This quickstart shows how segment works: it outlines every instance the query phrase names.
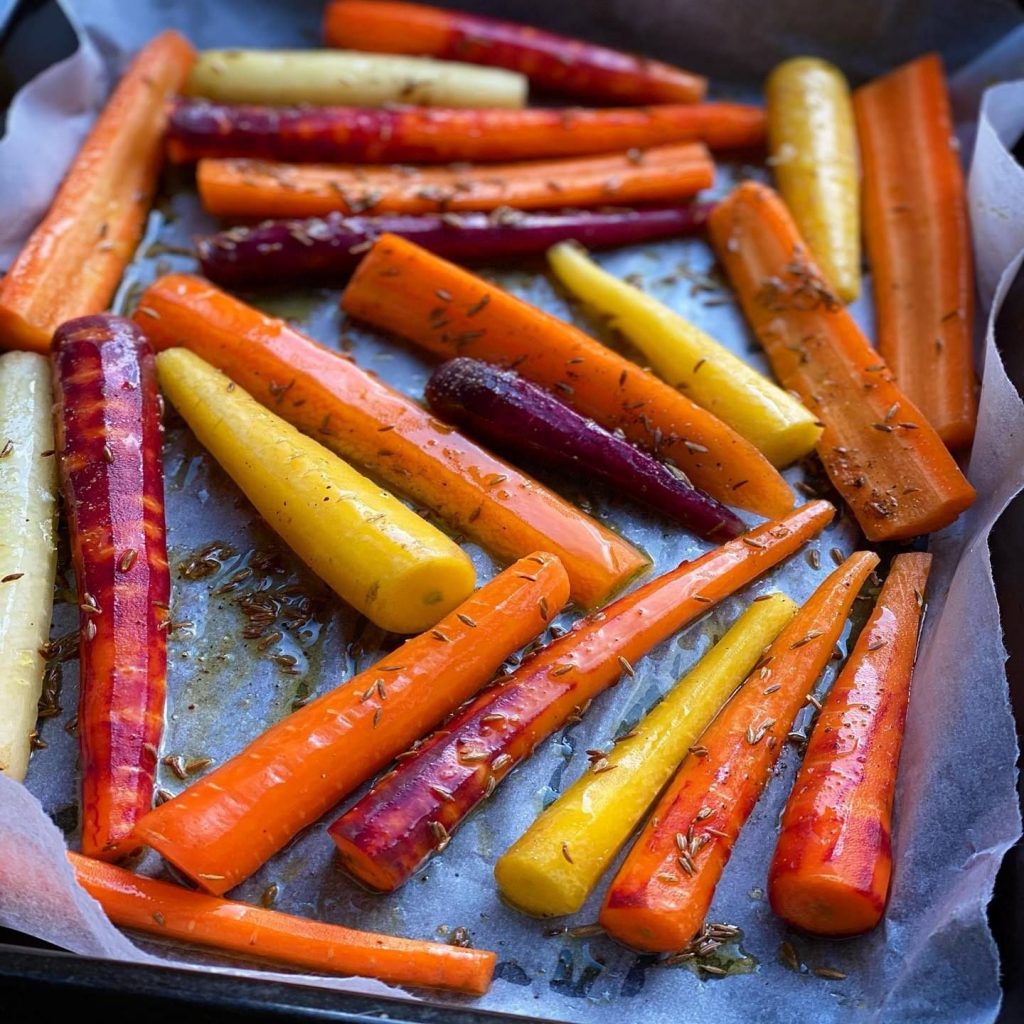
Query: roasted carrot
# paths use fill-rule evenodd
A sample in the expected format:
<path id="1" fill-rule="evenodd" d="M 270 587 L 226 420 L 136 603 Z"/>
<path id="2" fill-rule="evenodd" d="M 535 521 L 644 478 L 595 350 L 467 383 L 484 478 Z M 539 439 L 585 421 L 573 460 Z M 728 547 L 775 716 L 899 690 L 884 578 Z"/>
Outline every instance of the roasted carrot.
<path id="1" fill-rule="evenodd" d="M 707 82 L 700 76 L 667 64 L 516 23 L 468 13 L 418 4 L 377 0 L 331 0 L 324 14 L 324 39 L 330 46 L 390 53 L 418 54 L 505 68 L 526 74 L 536 86 L 593 98 L 634 103 L 695 102 L 703 97 Z"/>
<path id="2" fill-rule="evenodd" d="M 142 296 L 135 315 L 158 350 L 182 344 L 225 373 L 275 413 L 344 458 L 368 469 L 375 478 L 422 504 L 506 562 L 524 557 L 536 550 L 551 551 L 564 563 L 575 599 L 586 607 L 599 605 L 649 564 L 645 556 L 629 543 L 570 505 L 550 490 L 432 416 L 423 407 L 359 368 L 352 360 L 315 343 L 282 320 L 271 318 L 195 277 L 174 274 L 158 279 Z"/>
<path id="3" fill-rule="evenodd" d="M 642 162 L 645 148 L 673 143 L 702 142 L 713 150 L 753 147 L 765 139 L 765 114 L 759 107 L 728 103 L 656 106 L 647 108 L 529 108 L 521 110 L 400 107 L 396 108 L 231 106 L 201 100 L 179 99 L 172 110 L 168 132 L 168 157 L 175 162 L 191 162 L 204 157 L 247 157 L 281 161 L 337 163 L 442 163 L 455 161 L 502 162 L 635 151 L 630 158 Z"/>
<path id="4" fill-rule="evenodd" d="M 417 748 L 330 827 L 345 869 L 372 889 L 391 891 L 404 883 L 432 853 L 443 850 L 456 828 L 519 762 L 530 756 L 536 746 L 575 714 L 582 716 L 592 699 L 633 668 L 633 663 L 658 643 L 785 558 L 826 525 L 835 510 L 827 503 L 814 501 L 652 581 L 592 616 L 577 622 L 573 630 L 534 655 L 495 688 L 481 694 Z"/>
<path id="5" fill-rule="evenodd" d="M 976 494 L 925 417 L 898 387 L 885 363 L 872 348 L 852 317 L 828 288 L 780 197 L 768 187 L 748 181 L 739 187 L 710 215 L 709 230 L 716 252 L 740 298 L 746 317 L 764 348 L 782 385 L 797 393 L 825 426 L 816 449 L 835 487 L 850 506 L 867 538 L 873 542 L 903 539 L 943 528 L 972 503 Z"/>
<path id="6" fill-rule="evenodd" d="M 568 581 L 559 560 L 547 553 L 536 553 L 512 565 L 427 632 L 412 639 L 367 670 L 272 726 L 241 752 L 147 815 L 139 825 L 136 834 L 209 892 L 221 894 L 245 879 L 289 840 L 440 721 L 487 682 L 505 658 L 539 634 L 568 598 Z"/>
<path id="7" fill-rule="evenodd" d="M 525 210 L 556 206 L 587 207 L 675 201 L 689 197 L 714 183 L 714 165 L 706 148 L 701 143 L 686 143 L 649 149 L 638 163 L 625 153 L 463 168 L 441 167 L 412 169 L 387 166 L 276 163 L 242 159 L 204 159 L 198 163 L 197 180 L 201 201 L 208 212 L 221 217 L 309 217 L 336 211 L 347 213 L 419 213 L 493 210 L 504 206 Z"/>
<path id="8" fill-rule="evenodd" d="M 0 282 L 0 347 L 24 348 L 46 353 L 54 330 L 69 318 L 101 312 L 109 303 L 140 238 L 162 161 L 167 100 L 182 87 L 195 56 L 188 42 L 176 32 L 164 32 L 139 52 L 111 97 L 67 173 L 48 211 Z"/>
<path id="9" fill-rule="evenodd" d="M 930 53 L 858 89 L 853 97 L 863 162 L 865 234 L 876 302 L 879 348 L 901 387 L 951 448 L 967 447 L 973 438 L 977 416 L 976 381 L 973 359 L 973 262 L 963 177 L 941 58 Z"/>
<path id="10" fill-rule="evenodd" d="M 350 314 L 413 341 L 445 359 L 460 354 L 514 368 L 523 377 L 555 391 L 562 400 L 611 431 L 621 429 L 629 440 L 679 467 L 697 487 L 723 503 L 748 509 L 765 516 L 779 516 L 793 506 L 793 495 L 785 481 L 753 444 L 665 383 L 572 326 L 397 236 L 384 234 L 367 254 L 342 296 L 342 307 Z"/>
<path id="11" fill-rule="evenodd" d="M 701 737 L 699 753 L 689 755 L 661 798 L 606 894 L 599 920 L 610 935 L 631 948 L 654 952 L 680 951 L 699 930 L 737 838 L 769 778 L 794 719 L 830 657 L 861 585 L 879 560 L 872 552 L 857 552 L 825 580 L 777 638 L 741 689 Z"/>
<path id="12" fill-rule="evenodd" d="M 98 902 L 114 924 L 160 937 L 196 944 L 310 970 L 367 977 L 397 985 L 450 989 L 480 996 L 489 988 L 495 960 L 494 952 L 364 932 L 191 891 L 172 884 L 140 876 L 121 868 L 68 852 L 78 883 Z"/>
<path id="13" fill-rule="evenodd" d="M 80 700 L 78 722 L 81 768 L 81 849 L 90 856 L 114 859 L 134 849 L 134 825 L 150 809 L 158 748 L 163 726 L 170 585 L 166 551 L 160 410 L 153 353 L 143 333 L 131 320 L 99 314 L 70 321 L 58 328 L 53 340 L 56 445 L 79 601 Z"/>
<path id="14" fill-rule="evenodd" d="M 931 556 L 923 553 L 897 554 L 872 613 L 840 675 L 831 688 L 818 717 L 782 819 L 782 826 L 768 876 L 768 891 L 773 910 L 793 926 L 819 935 L 840 936 L 859 934 L 876 926 L 884 913 L 892 870 L 891 821 L 896 779 Z"/>

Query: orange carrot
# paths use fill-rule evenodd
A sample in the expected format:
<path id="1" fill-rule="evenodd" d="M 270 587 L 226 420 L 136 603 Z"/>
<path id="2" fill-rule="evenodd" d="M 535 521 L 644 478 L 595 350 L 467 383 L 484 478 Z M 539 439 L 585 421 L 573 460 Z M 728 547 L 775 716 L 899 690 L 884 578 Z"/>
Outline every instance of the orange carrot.
<path id="1" fill-rule="evenodd" d="M 496 210 L 499 206 L 521 209 L 623 205 L 681 200 L 713 184 L 715 167 L 706 148 L 700 142 L 649 148 L 638 163 L 625 153 L 458 168 L 447 167 L 399 168 L 380 166 L 276 163 L 238 158 L 204 159 L 198 163 L 197 183 L 205 210 L 220 217 L 311 217 L 338 211 L 345 213 L 416 213 Z"/>
<path id="2" fill-rule="evenodd" d="M 872 552 L 859 552 L 852 556 L 823 582 L 768 650 L 760 664 L 706 732 L 663 795 L 611 885 L 600 913 L 600 922 L 613 937 L 632 948 L 665 953 L 682 949 L 700 929 L 739 833 L 760 796 L 798 711 L 829 659 L 861 585 L 879 560 Z"/>
<path id="3" fill-rule="evenodd" d="M 348 313 L 408 339 L 444 358 L 463 355 L 514 368 L 522 376 L 557 393 L 560 399 L 609 430 L 621 429 L 628 439 L 680 468 L 695 485 L 722 502 L 774 518 L 793 507 L 793 494 L 779 473 L 751 443 L 667 384 L 570 325 L 404 239 L 383 234 L 363 260 L 342 297 L 342 306 Z"/>
<path id="4" fill-rule="evenodd" d="M 174 31 L 161 33 L 140 51 L 119 83 L 67 173 L 47 213 L 0 282 L 0 346 L 47 352 L 53 331 L 65 320 L 105 311 L 141 236 L 163 157 L 163 135 L 167 121 L 167 102 L 182 86 L 195 58 L 190 44 Z"/>
<path id="5" fill-rule="evenodd" d="M 977 415 L 976 380 L 973 359 L 973 264 L 964 183 L 941 58 L 930 53 L 858 89 L 853 96 L 863 164 L 865 233 L 876 302 L 879 350 L 893 371 L 900 386 L 951 448 L 967 447 L 973 439 Z"/>
<path id="6" fill-rule="evenodd" d="M 430 630 L 412 639 L 361 674 L 283 719 L 249 744 L 243 751 L 143 818 L 135 834 L 210 892 L 220 895 L 246 878 L 286 843 L 472 695 L 489 679 L 506 657 L 539 634 L 568 598 L 568 580 L 558 559 L 541 552 L 515 563 Z"/>
<path id="7" fill-rule="evenodd" d="M 172 884 L 132 874 L 127 870 L 70 852 L 68 856 L 80 885 L 97 901 L 115 924 L 164 938 L 188 942 L 310 970 L 362 976 L 397 985 L 450 989 L 480 996 L 489 989 L 496 957 L 493 952 L 364 932 L 299 917 L 191 891 Z"/>
<path id="8" fill-rule="evenodd" d="M 816 449 L 835 487 L 850 506 L 867 538 L 873 541 L 899 540 L 937 530 L 951 523 L 975 499 L 975 494 L 931 425 L 894 382 L 891 373 L 823 279 L 782 200 L 768 187 L 748 181 L 736 189 L 709 217 L 709 232 L 717 253 L 739 295 L 746 316 L 769 357 L 776 376 L 817 415 L 825 427 Z"/>
<path id="9" fill-rule="evenodd" d="M 820 935 L 841 936 L 860 934 L 876 926 L 884 913 L 892 870 L 891 825 L 893 800 L 925 591 L 932 556 L 922 553 L 897 554 L 870 618 L 861 633 L 846 665 L 830 690 L 812 734 L 782 820 L 782 827 L 769 872 L 769 896 L 773 910 L 794 927 Z"/>
<path id="10" fill-rule="evenodd" d="M 216 367 L 283 418 L 341 456 L 371 470 L 374 477 L 425 506 L 503 560 L 509 562 L 538 550 L 550 551 L 561 560 L 570 579 L 572 597 L 587 608 L 600 605 L 648 565 L 646 557 L 633 546 L 525 474 L 435 418 L 420 405 L 359 368 L 350 358 L 326 349 L 281 320 L 271 318 L 195 277 L 173 274 L 159 279 L 142 295 L 135 317 L 157 350 L 184 345 Z"/>
<path id="11" fill-rule="evenodd" d="M 409 754 L 393 772 L 383 778 L 330 828 L 346 869 L 369 887 L 390 891 L 402 884 L 428 857 L 446 847 L 448 839 L 470 811 L 491 794 L 498 783 L 542 741 L 575 714 L 582 715 L 591 700 L 621 677 L 645 652 L 790 555 L 825 526 L 835 511 L 827 502 L 810 503 L 652 581 L 589 618 L 577 622 L 572 631 L 542 649 L 493 690 L 486 691 Z"/>

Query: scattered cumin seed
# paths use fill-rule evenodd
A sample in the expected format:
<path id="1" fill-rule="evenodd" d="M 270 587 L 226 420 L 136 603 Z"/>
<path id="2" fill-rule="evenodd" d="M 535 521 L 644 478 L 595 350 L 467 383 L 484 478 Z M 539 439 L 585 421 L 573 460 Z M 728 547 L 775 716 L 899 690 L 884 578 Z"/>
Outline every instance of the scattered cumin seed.
<path id="1" fill-rule="evenodd" d="M 563 841 L 561 845 L 561 851 L 563 858 L 569 863 L 573 865 L 574 861 L 570 853 L 568 843 Z"/>
<path id="2" fill-rule="evenodd" d="M 620 655 L 617 659 L 618 662 L 623 671 L 631 677 L 635 677 L 635 670 L 631 663 L 625 657 Z"/>
<path id="3" fill-rule="evenodd" d="M 456 616 L 467 626 L 473 628 L 477 628 L 477 623 L 469 616 L 459 611 Z"/>
<path id="4" fill-rule="evenodd" d="M 810 969 L 817 976 L 825 979 L 836 980 L 845 980 L 848 974 L 833 968 L 825 966 L 815 966 Z"/>

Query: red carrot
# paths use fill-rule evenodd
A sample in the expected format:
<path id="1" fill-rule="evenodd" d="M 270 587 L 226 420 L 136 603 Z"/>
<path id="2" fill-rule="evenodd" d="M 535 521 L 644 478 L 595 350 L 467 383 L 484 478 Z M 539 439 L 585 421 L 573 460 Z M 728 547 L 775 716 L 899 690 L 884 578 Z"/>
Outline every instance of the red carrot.
<path id="1" fill-rule="evenodd" d="M 495 688 L 485 692 L 410 753 L 395 770 L 383 778 L 330 828 L 345 869 L 370 888 L 391 891 L 406 881 L 428 857 L 444 848 L 455 829 L 513 768 L 574 714 L 581 715 L 594 697 L 611 685 L 652 647 L 785 558 L 826 525 L 835 510 L 827 503 L 814 501 L 647 584 L 574 626 L 573 630 L 537 653 Z"/>
<path id="2" fill-rule="evenodd" d="M 54 335 L 53 359 L 56 399 L 56 443 L 79 597 L 81 689 L 78 729 L 81 753 L 82 849 L 87 855 L 114 859 L 138 845 L 132 834 L 137 821 L 150 809 L 158 748 L 163 726 L 170 585 L 166 553 L 160 412 L 153 354 L 144 335 L 132 321 L 112 316 L 88 316 L 64 323 Z"/>
<path id="3" fill-rule="evenodd" d="M 769 872 L 768 892 L 773 910 L 793 926 L 819 935 L 840 936 L 860 934 L 876 926 L 884 913 L 892 870 L 891 820 L 896 779 L 931 556 L 923 553 L 897 554 L 871 616 L 858 638 L 851 656 L 830 691 L 816 723 L 782 819 L 782 827 Z"/>
<path id="4" fill-rule="evenodd" d="M 381 0 L 331 0 L 324 14 L 324 39 L 331 46 L 375 52 L 414 54 L 500 67 L 526 74 L 536 86 L 586 97 L 632 103 L 696 102 L 703 97 L 707 82 L 699 76 L 664 63 L 508 21 L 425 5 Z"/>
<path id="5" fill-rule="evenodd" d="M 765 134 L 765 114 L 760 108 L 730 103 L 655 106 L 647 108 L 588 109 L 584 108 L 470 109 L 426 107 L 373 108 L 353 107 L 276 107 L 219 104 L 197 99 L 179 99 L 172 110 L 168 134 L 168 156 L 174 162 L 192 162 L 204 157 L 245 157 L 281 161 L 331 163 L 444 163 L 458 161 L 503 162 L 635 151 L 630 158 L 641 163 L 646 148 L 674 143 L 702 142 L 712 150 L 748 148 L 762 144 Z"/>
<path id="6" fill-rule="evenodd" d="M 871 552 L 860 552 L 852 556 L 821 585 L 767 651 L 759 666 L 699 740 L 699 752 L 691 753 L 663 795 L 618 872 L 604 900 L 599 921 L 612 936 L 632 948 L 656 952 L 680 951 L 689 943 L 705 919 L 717 885 L 738 836 L 768 780 L 795 717 L 831 655 L 857 593 L 879 558 Z"/>

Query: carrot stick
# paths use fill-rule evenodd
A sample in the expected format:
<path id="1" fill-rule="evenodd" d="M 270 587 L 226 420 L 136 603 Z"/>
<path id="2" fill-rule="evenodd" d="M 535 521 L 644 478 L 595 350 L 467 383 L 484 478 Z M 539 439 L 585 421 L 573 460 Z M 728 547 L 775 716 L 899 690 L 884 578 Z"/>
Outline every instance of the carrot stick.
<path id="1" fill-rule="evenodd" d="M 444 849 L 456 828 L 534 748 L 575 714 L 582 715 L 594 697 L 616 682 L 647 651 L 785 558 L 826 525 L 835 511 L 827 502 L 810 503 L 652 581 L 592 616 L 577 622 L 572 631 L 538 652 L 494 689 L 484 692 L 414 750 L 329 828 L 346 870 L 372 889 L 391 891 L 403 883 L 434 853 Z"/>
<path id="2" fill-rule="evenodd" d="M 976 494 L 927 420 L 895 384 L 891 373 L 822 278 L 781 199 L 768 187 L 748 181 L 736 189 L 708 218 L 712 243 L 740 298 L 746 316 L 764 348 L 782 385 L 798 394 L 825 426 L 816 449 L 835 487 L 850 506 L 867 538 L 873 542 L 903 539 L 937 530 L 951 523 L 974 499 Z"/>
<path id="3" fill-rule="evenodd" d="M 223 217 L 310 217 L 337 211 L 348 213 L 411 213 L 489 211 L 505 206 L 523 210 L 557 206 L 586 207 L 674 201 L 691 196 L 714 183 L 714 165 L 706 148 L 698 142 L 649 149 L 638 163 L 624 153 L 466 168 L 432 167 L 413 169 L 379 166 L 275 163 L 243 159 L 204 159 L 198 163 L 197 182 L 203 206 L 209 213 Z"/>
<path id="4" fill-rule="evenodd" d="M 150 934 L 260 958 L 309 970 L 368 977 L 396 985 L 450 989 L 480 995 L 488 991 L 496 958 L 493 952 L 364 932 L 207 895 L 134 874 L 126 870 L 69 852 L 68 857 L 80 885 L 97 901 L 114 924 Z"/>
<path id="5" fill-rule="evenodd" d="M 88 855 L 114 859 L 133 850 L 133 826 L 150 808 L 164 713 L 170 585 L 166 549 L 162 460 L 162 430 L 154 357 L 145 336 L 131 320 L 99 314 L 67 322 L 54 334 L 53 351 L 56 447 L 78 591 L 81 692 L 77 725 L 81 755 L 82 848 Z"/>
<path id="6" fill-rule="evenodd" d="M 367 670 L 277 723 L 228 761 L 144 817 L 135 834 L 211 893 L 221 894 L 246 878 L 286 843 L 477 691 L 508 655 L 538 635 L 567 600 L 569 586 L 562 566 L 552 555 L 537 553 L 517 562 L 476 593 L 432 629 L 412 639 Z"/>
<path id="7" fill-rule="evenodd" d="M 629 440 L 679 467 L 695 485 L 718 500 L 768 516 L 779 516 L 792 507 L 793 495 L 785 481 L 755 446 L 676 390 L 573 327 L 398 236 L 384 234 L 367 254 L 342 296 L 342 308 L 350 314 L 410 340 L 446 359 L 460 354 L 514 368 L 522 376 L 557 393 L 562 400 L 609 430 L 621 430 Z"/>
<path id="8" fill-rule="evenodd" d="M 182 87 L 194 59 L 194 51 L 183 37 L 172 31 L 162 33 L 141 50 L 118 85 L 68 171 L 47 213 L 0 282 L 0 346 L 47 352 L 53 331 L 67 319 L 104 310 L 110 301 L 141 236 L 162 161 L 167 100 Z"/>
<path id="9" fill-rule="evenodd" d="M 173 108 L 168 131 L 168 157 L 175 162 L 191 162 L 203 157 L 243 157 L 300 162 L 443 163 L 456 161 L 501 162 L 611 153 L 675 143 L 702 142 L 713 150 L 752 147 L 765 141 L 765 112 L 757 107 L 731 103 L 668 105 L 645 108 L 530 108 L 519 110 L 404 107 L 371 109 L 351 106 L 299 107 L 228 105 L 192 99 L 179 99 Z M 640 152 L 631 155 L 636 161 L 644 158 Z"/>
<path id="10" fill-rule="evenodd" d="M 884 913 L 892 870 L 891 825 L 893 800 L 931 555 L 920 553 L 897 554 L 868 623 L 864 627 L 846 665 L 832 687 L 817 720 L 782 820 L 782 827 L 769 872 L 768 892 L 773 910 L 793 926 L 819 935 L 844 936 L 859 934 L 876 926 Z"/>
<path id="11" fill-rule="evenodd" d="M 734 844 L 770 776 L 793 720 L 829 659 L 861 585 L 879 560 L 872 552 L 858 552 L 826 579 L 773 643 L 757 669 L 700 739 L 700 753 L 689 756 L 653 811 L 606 894 L 599 921 L 614 938 L 633 948 L 657 953 L 683 949 L 701 927 Z"/>
<path id="12" fill-rule="evenodd" d="M 973 261 L 963 178 L 941 58 L 930 53 L 856 90 L 854 104 L 864 169 L 865 236 L 874 280 L 879 349 L 903 389 L 951 448 L 967 447 L 973 439 L 977 415 L 976 380 L 973 359 Z"/>
<path id="13" fill-rule="evenodd" d="M 634 103 L 694 102 L 704 97 L 706 79 L 667 64 L 523 25 L 475 14 L 412 3 L 357 0 L 333 0 L 324 11 L 324 39 L 330 46 L 379 52 L 417 54 L 509 69 L 526 74 L 534 85 L 588 97 Z"/>
<path id="14" fill-rule="evenodd" d="M 352 360 L 315 343 L 282 320 L 271 318 L 194 276 L 172 275 L 159 278 L 142 296 L 135 315 L 157 350 L 183 345 L 221 370 L 275 413 L 344 458 L 368 469 L 374 477 L 423 505 L 507 563 L 541 549 L 557 555 L 568 573 L 574 599 L 587 607 L 600 605 L 649 564 L 640 551 L 533 479 L 432 416 L 423 407 L 359 368 Z"/>

